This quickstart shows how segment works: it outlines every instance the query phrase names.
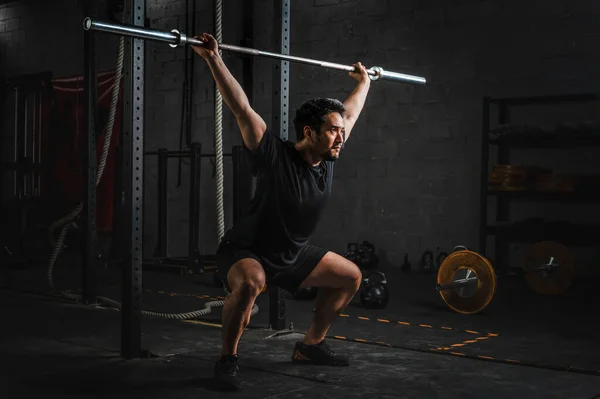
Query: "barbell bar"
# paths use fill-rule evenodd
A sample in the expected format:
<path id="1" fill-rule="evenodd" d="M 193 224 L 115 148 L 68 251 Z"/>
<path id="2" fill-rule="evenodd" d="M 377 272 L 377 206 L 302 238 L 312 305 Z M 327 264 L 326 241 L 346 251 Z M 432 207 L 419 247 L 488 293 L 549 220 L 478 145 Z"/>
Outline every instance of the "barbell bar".
<path id="1" fill-rule="evenodd" d="M 172 47 L 176 47 L 185 45 L 202 46 L 205 44 L 203 41 L 190 37 L 176 30 L 169 32 L 135 26 L 105 22 L 86 17 L 83 22 L 84 30 L 101 32 L 131 37 L 141 39 L 150 40 L 168 43 Z M 258 56 L 293 62 L 301 63 L 321 67 L 351 72 L 356 71 L 354 66 L 277 53 L 239 46 L 219 43 L 219 48 L 223 50 L 254 56 Z M 374 66 L 367 70 L 369 77 L 373 80 L 380 80 L 380 79 L 419 85 L 426 84 L 426 79 L 423 77 L 394 72 L 387 71 L 378 66 Z"/>
<path id="2" fill-rule="evenodd" d="M 464 287 L 469 285 L 472 284 L 476 284 L 478 280 L 478 279 L 477 275 L 473 277 L 464 278 L 460 279 L 456 279 L 449 283 L 443 284 L 436 284 L 436 289 L 439 291 L 447 290 L 451 289 Z"/>

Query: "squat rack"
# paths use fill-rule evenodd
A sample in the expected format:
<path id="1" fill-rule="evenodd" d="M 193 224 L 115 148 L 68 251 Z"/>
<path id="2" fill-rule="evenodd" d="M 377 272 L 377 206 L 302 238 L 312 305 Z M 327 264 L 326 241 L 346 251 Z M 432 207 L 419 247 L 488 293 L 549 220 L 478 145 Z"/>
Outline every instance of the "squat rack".
<path id="1" fill-rule="evenodd" d="M 121 191 L 118 195 L 122 216 L 116 234 L 121 244 L 119 254 L 122 272 L 121 319 L 121 356 L 129 359 L 149 356 L 149 351 L 142 348 L 142 329 L 141 325 L 142 309 L 143 253 L 143 200 L 145 104 L 145 40 L 134 37 L 125 37 L 125 46 L 123 70 L 123 115 L 121 159 Z M 82 268 L 83 280 L 82 299 L 84 303 L 93 303 L 95 296 L 93 280 L 94 272 L 99 267 L 96 219 L 96 179 L 97 169 L 96 144 L 97 118 L 95 106 L 96 96 L 96 58 L 93 31 L 84 30 L 85 72 L 85 115 L 87 134 L 84 168 L 85 190 L 81 219 L 84 231 L 83 247 L 84 253 Z M 288 138 L 289 63 L 283 60 L 273 65 L 273 86 L 272 125 L 274 133 L 284 139 Z M 274 48 L 280 49 L 282 54 L 289 54 L 289 25 L 290 7 L 289 0 L 273 0 L 274 10 L 274 29 L 277 33 L 272 35 Z M 272 329 L 281 330 L 285 328 L 285 292 L 278 288 L 269 290 L 269 323 Z M 146 22 L 146 0 L 125 0 L 124 19 L 129 25 L 143 27 Z M 251 64 L 245 61 L 245 78 L 249 75 L 247 68 L 251 70 Z M 252 39 L 245 37 L 245 43 Z M 245 17 L 245 22 L 253 20 Z"/>

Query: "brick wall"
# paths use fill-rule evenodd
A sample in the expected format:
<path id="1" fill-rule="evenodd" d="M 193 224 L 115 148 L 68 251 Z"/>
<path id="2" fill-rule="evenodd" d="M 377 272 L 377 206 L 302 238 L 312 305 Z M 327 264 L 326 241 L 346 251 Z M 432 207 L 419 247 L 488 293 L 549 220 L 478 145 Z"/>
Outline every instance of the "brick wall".
<path id="1" fill-rule="evenodd" d="M 481 115 L 482 96 L 511 96 L 600 91 L 600 82 L 597 78 L 600 7 L 595 0 L 530 2 L 456 0 L 366 0 L 293 0 L 291 14 L 291 52 L 296 55 L 349 64 L 359 60 L 368 66 L 378 65 L 391 70 L 425 76 L 429 84 L 420 88 L 392 82 L 375 82 L 364 111 L 336 171 L 333 202 L 314 241 L 342 253 L 348 241 L 367 239 L 377 244 L 384 264 L 400 265 L 405 251 L 414 265 L 425 248 L 447 250 L 456 244 L 477 245 L 479 194 Z M 0 6 L 1 72 L 7 75 L 52 69 L 57 77 L 82 73 L 81 13 L 75 0 L 54 2 L 21 2 Z M 146 81 L 146 149 L 179 148 L 180 115 L 185 51 L 148 41 Z M 343 98 L 353 89 L 354 81 L 338 71 L 291 64 L 290 110 L 316 95 Z M 193 139 L 202 142 L 205 153 L 213 149 L 213 81 L 203 61 L 197 57 L 195 65 Z M 182 164 L 182 185 L 177 186 L 177 161 L 170 162 L 170 184 L 169 193 L 171 254 L 184 254 L 187 247 L 187 164 Z M 214 249 L 216 232 L 215 185 L 210 162 L 203 160 L 200 251 L 210 252 Z M 168 30 L 185 25 L 185 1 L 147 0 L 147 15 L 153 27 Z M 270 122 L 272 93 L 272 59 L 254 59 L 254 107 Z M 152 251 L 156 238 L 156 190 L 156 163 L 146 160 L 145 251 Z M 270 0 L 255 0 L 254 47 L 272 49 L 272 12 Z M 241 0 L 225 2 L 224 42 L 238 44 L 241 38 Z M 212 0 L 197 1 L 197 32 L 212 31 Z M 113 69 L 118 40 L 106 36 L 101 45 L 100 69 Z M 240 142 L 239 133 L 230 112 L 224 111 L 225 150 Z M 582 150 L 562 156 L 561 167 L 577 156 L 581 168 L 590 168 L 596 156 Z M 226 226 L 231 225 L 231 163 L 226 159 Z M 224 54 L 228 67 L 241 79 L 241 57 Z M 44 45 L 34 45 L 40 37 L 48 36 L 51 31 L 53 39 Z M 523 153 L 520 157 L 530 161 L 534 155 Z M 565 209 L 550 211 L 558 216 Z"/>
<path id="2" fill-rule="evenodd" d="M 29 0 L 11 2 L 0 6 L 0 75 L 12 76 L 51 70 L 56 77 L 72 76 L 83 72 L 83 33 L 82 24 L 84 13 L 79 1 L 73 0 L 39 1 Z M 108 37 L 98 43 L 98 70 L 115 69 L 118 38 Z M 91 9 L 96 13 L 101 13 L 104 1 L 97 1 Z"/>
<path id="3" fill-rule="evenodd" d="M 483 96 L 512 96 L 599 91 L 600 83 L 594 76 L 600 60 L 596 49 L 600 32 L 599 24 L 600 6 L 594 1 L 511 2 L 507 1 L 390 1 L 376 0 L 366 1 L 317 0 L 310 2 L 292 1 L 292 52 L 297 55 L 349 64 L 359 61 L 368 66 L 377 65 L 393 70 L 427 77 L 429 83 L 422 88 L 387 82 L 376 82 L 343 157 L 338 163 L 334 192 L 334 205 L 328 212 L 315 240 L 343 252 L 347 241 L 369 239 L 383 250 L 383 259 L 399 266 L 406 251 L 413 266 L 425 249 L 449 249 L 458 244 L 477 247 L 480 172 L 481 100 Z M 342 73 L 298 65 L 292 66 L 291 101 L 293 107 L 312 96 L 325 95 L 343 98 L 353 88 L 353 82 Z M 599 151 L 578 149 L 567 153 L 548 152 L 516 154 L 515 161 L 550 162 L 554 168 L 567 171 L 575 159 L 580 171 L 599 167 L 593 160 Z M 548 204 L 524 204 L 514 211 L 517 216 L 540 215 L 563 218 L 584 219 L 596 214 L 591 206 L 562 207 Z M 597 102 L 595 110 L 588 108 L 584 118 L 597 118 Z M 558 109 L 539 113 L 545 122 Z"/>
<path id="4" fill-rule="evenodd" d="M 83 71 L 83 47 L 82 20 L 86 16 L 81 5 L 85 1 L 67 0 L 44 2 L 31 0 L 8 3 L 0 6 L 0 76 L 10 77 L 23 74 L 51 71 L 55 77 L 81 75 Z M 173 49 L 165 44 L 148 41 L 146 47 L 146 118 L 145 147 L 148 152 L 162 147 L 175 150 L 180 148 L 181 110 L 185 60 L 186 48 Z M 170 256 L 181 256 L 187 254 L 189 161 L 182 161 L 180 175 L 177 159 L 169 162 L 169 234 Z M 194 72 L 194 98 L 192 132 L 192 140 L 203 144 L 203 153 L 214 152 L 214 84 L 208 68 L 200 58 L 196 57 Z M 202 166 L 200 251 L 213 253 L 216 242 L 216 182 L 211 161 L 203 157 Z M 145 255 L 153 254 L 157 236 L 157 189 L 157 163 L 155 158 L 147 157 L 145 164 Z M 183 30 L 186 22 L 186 1 L 173 1 L 147 0 L 147 17 L 150 22 L 150 27 L 169 31 L 176 28 Z M 241 38 L 241 26 L 240 1 L 226 1 L 224 5 L 224 40 L 238 45 Z M 115 69 L 119 38 L 111 35 L 99 35 L 97 42 L 98 70 Z M 196 32 L 213 31 L 213 0 L 196 1 Z M 229 111 L 225 108 L 223 124 L 224 152 L 230 152 L 232 144 L 239 144 L 238 129 Z M 226 177 L 225 188 L 226 221 L 232 219 L 232 170 L 230 157 L 224 163 Z M 106 1 L 95 1 L 89 3 L 93 15 L 105 19 Z M 237 76 L 241 75 L 241 62 L 240 58 L 226 56 L 230 68 Z M 185 134 L 182 147 L 186 148 Z"/>

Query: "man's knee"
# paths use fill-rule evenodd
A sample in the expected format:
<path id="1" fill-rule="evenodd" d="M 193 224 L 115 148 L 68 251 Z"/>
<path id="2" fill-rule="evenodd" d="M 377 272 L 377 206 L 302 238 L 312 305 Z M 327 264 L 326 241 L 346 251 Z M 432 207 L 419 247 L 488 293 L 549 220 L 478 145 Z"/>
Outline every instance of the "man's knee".
<path id="1" fill-rule="evenodd" d="M 349 286 L 356 292 L 359 290 L 362 280 L 362 274 L 359 268 L 355 263 L 351 262 L 350 271 L 350 282 Z"/>
<path id="2" fill-rule="evenodd" d="M 258 275 L 254 276 L 249 276 L 243 280 L 238 284 L 237 290 L 243 297 L 248 298 L 256 298 L 261 292 L 265 284 L 265 280 L 264 275 Z"/>
<path id="3" fill-rule="evenodd" d="M 355 292 L 359 290 L 362 280 L 362 273 L 359 267 L 353 262 L 344 258 L 340 259 L 340 261 L 342 264 L 340 275 L 340 279 L 345 283 L 343 285 L 349 290 Z"/>
<path id="4" fill-rule="evenodd" d="M 228 278 L 232 293 L 236 293 L 242 298 L 246 300 L 254 299 L 260 294 L 266 282 L 266 278 L 263 270 L 259 263 L 253 260 L 249 260 L 247 261 L 242 261 L 231 269 Z"/>
<path id="5" fill-rule="evenodd" d="M 301 285 L 302 288 L 309 287 L 317 287 L 342 289 L 346 292 L 352 291 L 353 294 L 360 288 L 362 277 L 362 273 L 356 264 L 349 260 L 333 252 L 328 252 Z"/>

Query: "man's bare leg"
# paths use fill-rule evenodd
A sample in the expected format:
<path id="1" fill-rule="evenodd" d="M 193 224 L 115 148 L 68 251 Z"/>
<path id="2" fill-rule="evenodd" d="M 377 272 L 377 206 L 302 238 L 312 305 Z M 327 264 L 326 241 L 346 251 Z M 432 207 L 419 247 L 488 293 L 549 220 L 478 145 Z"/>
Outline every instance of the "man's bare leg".
<path id="1" fill-rule="evenodd" d="M 231 292 L 225 302 L 222 315 L 222 345 L 221 358 L 215 363 L 215 378 L 224 389 L 238 389 L 241 385 L 237 375 L 238 370 L 237 359 L 238 345 L 244 330 L 249 323 L 251 311 L 256 298 L 260 293 L 265 283 L 265 274 L 260 264 L 255 259 L 242 259 L 234 264 L 228 273 L 228 281 Z"/>
<path id="2" fill-rule="evenodd" d="M 320 287 L 315 304 L 315 311 L 312 322 L 303 340 L 306 345 L 313 345 L 318 343 L 323 340 L 337 316 L 344 310 L 352 299 L 358 289 L 351 285 L 343 288 L 336 288 Z M 360 286 L 360 279 L 358 284 Z"/>
<path id="3" fill-rule="evenodd" d="M 313 287 L 318 287 L 319 291 L 316 301 L 315 311 L 312 322 L 308 329 L 302 342 L 303 345 L 316 345 L 323 341 L 333 322 L 340 312 L 345 309 L 360 287 L 362 276 L 359 268 L 352 262 L 332 252 L 328 252 L 302 284 L 300 288 Z M 297 343 L 293 356 L 296 361 L 312 361 L 325 364 L 348 365 L 347 359 L 342 356 L 336 356 L 332 353 L 322 352 L 312 349 L 308 349 Z"/>
<path id="4" fill-rule="evenodd" d="M 231 291 L 225 302 L 222 314 L 222 355 L 236 355 L 240 339 L 250 320 L 250 314 L 256 298 L 260 293 L 265 283 L 265 275 L 261 265 L 256 260 L 248 258 L 238 261 L 230 270 L 227 277 Z"/>

